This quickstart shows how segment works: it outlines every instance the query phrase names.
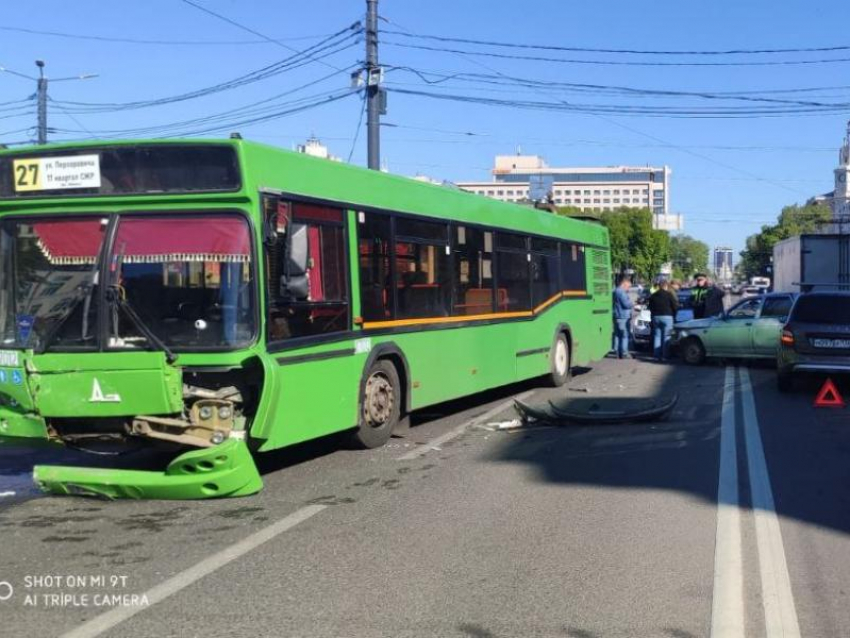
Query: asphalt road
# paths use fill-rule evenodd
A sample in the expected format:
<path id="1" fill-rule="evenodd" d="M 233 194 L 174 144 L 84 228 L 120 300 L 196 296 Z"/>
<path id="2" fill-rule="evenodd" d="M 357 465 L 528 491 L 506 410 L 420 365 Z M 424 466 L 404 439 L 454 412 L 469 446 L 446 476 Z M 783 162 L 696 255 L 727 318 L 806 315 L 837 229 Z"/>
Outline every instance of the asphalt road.
<path id="1" fill-rule="evenodd" d="M 568 636 L 579 638 L 618 636 L 850 636 L 850 518 L 847 457 L 850 410 L 814 410 L 815 383 L 787 396 L 776 393 L 773 370 L 759 365 L 740 371 L 715 365 L 698 368 L 606 359 L 575 377 L 567 388 L 552 390 L 526 384 L 443 406 L 419 415 L 409 434 L 376 451 L 342 451 L 333 440 L 317 442 L 261 459 L 266 489 L 254 498 L 203 502 L 105 502 L 86 499 L 41 497 L 23 490 L 21 475 L 35 459 L 55 452 L 0 446 L 0 490 L 17 492 L 0 503 L 0 636 L 474 636 Z M 520 393 L 527 402 L 638 402 L 679 393 L 675 411 L 665 423 L 495 430 L 488 424 L 514 418 L 509 399 Z"/>

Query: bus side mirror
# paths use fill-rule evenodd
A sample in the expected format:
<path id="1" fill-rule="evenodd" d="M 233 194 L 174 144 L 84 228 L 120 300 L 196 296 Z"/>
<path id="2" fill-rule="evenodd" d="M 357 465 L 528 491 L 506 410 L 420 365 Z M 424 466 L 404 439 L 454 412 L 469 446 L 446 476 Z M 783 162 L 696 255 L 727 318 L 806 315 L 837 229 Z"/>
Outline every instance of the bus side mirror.
<path id="1" fill-rule="evenodd" d="M 281 296 L 298 300 L 306 300 L 309 296 L 309 284 L 307 272 L 309 261 L 308 227 L 303 224 L 292 224 L 290 231 L 287 236 L 286 247 L 285 272 L 281 280 Z"/>

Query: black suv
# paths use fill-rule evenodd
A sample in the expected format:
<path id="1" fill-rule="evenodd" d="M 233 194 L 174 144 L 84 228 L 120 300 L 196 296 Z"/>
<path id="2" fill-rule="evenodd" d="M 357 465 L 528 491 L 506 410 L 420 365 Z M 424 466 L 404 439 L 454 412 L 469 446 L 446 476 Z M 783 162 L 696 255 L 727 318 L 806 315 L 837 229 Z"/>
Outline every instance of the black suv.
<path id="1" fill-rule="evenodd" d="M 781 392 L 791 391 L 795 372 L 850 373 L 850 292 L 819 292 L 802 294 L 797 300 L 782 331 L 777 357 L 778 387 Z"/>

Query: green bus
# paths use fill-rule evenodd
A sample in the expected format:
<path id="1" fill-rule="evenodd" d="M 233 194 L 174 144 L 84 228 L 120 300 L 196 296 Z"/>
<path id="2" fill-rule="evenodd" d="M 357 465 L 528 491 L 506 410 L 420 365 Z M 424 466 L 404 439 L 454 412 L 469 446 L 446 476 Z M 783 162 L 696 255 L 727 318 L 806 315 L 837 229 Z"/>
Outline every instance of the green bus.
<path id="1" fill-rule="evenodd" d="M 0 150 L 0 436 L 42 438 L 79 447 L 150 445 L 175 453 L 163 471 L 36 465 L 33 478 L 42 489 L 56 494 L 96 494 L 113 498 L 203 498 L 252 494 L 263 487 L 252 455 L 347 430 L 353 444 L 367 448 L 383 445 L 409 411 L 525 379 L 546 376 L 555 386 L 565 383 L 572 367 L 603 357 L 611 345 L 610 256 L 604 227 L 459 191 L 236 139 L 75 143 Z"/>

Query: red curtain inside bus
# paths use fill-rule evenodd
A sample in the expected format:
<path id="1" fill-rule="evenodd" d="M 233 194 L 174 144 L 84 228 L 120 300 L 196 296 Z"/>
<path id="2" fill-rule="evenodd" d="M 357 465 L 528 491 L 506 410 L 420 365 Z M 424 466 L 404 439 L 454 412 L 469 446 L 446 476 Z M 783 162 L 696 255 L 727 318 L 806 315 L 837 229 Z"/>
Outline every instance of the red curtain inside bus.
<path id="1" fill-rule="evenodd" d="M 93 264 L 97 259 L 102 242 L 105 236 L 106 226 L 98 219 L 78 220 L 47 221 L 34 224 L 34 231 L 38 239 L 38 246 L 51 264 L 58 265 Z"/>
<path id="2" fill-rule="evenodd" d="M 206 262 L 248 262 L 250 255 L 250 240 L 246 221 L 234 216 L 206 216 L 202 217 L 148 218 L 126 218 L 121 221 L 113 253 L 122 256 L 125 263 L 161 263 L 181 261 Z M 50 221 L 35 223 L 34 228 L 41 248 L 47 258 L 54 264 L 82 264 L 95 262 L 105 230 L 104 225 L 90 221 Z"/>

